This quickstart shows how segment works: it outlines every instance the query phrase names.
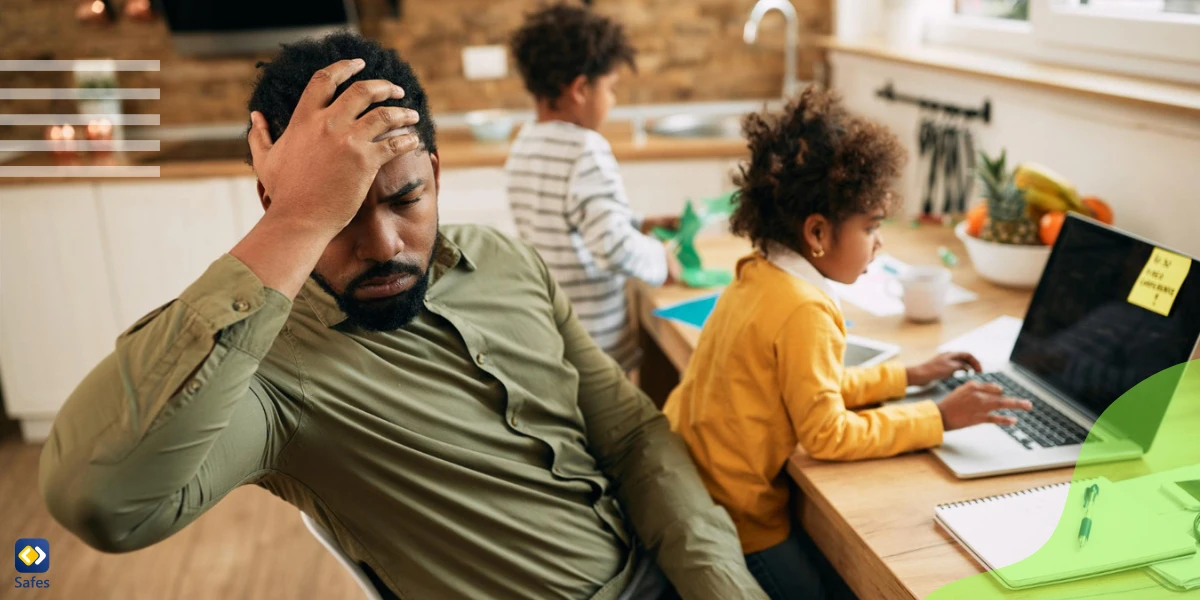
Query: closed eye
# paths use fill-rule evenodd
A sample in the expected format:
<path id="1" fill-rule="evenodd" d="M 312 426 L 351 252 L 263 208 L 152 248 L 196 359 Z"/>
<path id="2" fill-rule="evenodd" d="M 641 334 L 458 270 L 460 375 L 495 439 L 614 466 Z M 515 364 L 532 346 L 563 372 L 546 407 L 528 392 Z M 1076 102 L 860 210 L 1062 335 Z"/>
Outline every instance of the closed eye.
<path id="1" fill-rule="evenodd" d="M 415 204 L 421 200 L 423 196 L 424 180 L 415 180 L 406 183 L 396 192 L 388 197 L 386 203 L 392 206 L 400 207 L 409 206 Z"/>

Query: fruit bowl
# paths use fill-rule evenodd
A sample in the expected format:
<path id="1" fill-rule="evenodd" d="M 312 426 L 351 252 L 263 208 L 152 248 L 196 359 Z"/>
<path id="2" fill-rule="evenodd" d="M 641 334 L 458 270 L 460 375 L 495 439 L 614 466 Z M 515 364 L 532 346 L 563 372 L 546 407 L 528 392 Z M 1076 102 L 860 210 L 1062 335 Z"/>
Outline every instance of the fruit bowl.
<path id="1" fill-rule="evenodd" d="M 955 234 L 964 244 L 976 271 L 985 279 L 1001 286 L 1022 289 L 1031 289 L 1036 287 L 1052 250 L 1052 246 L 1003 244 L 981 240 L 966 233 L 967 223 L 963 222 L 955 227 Z"/>

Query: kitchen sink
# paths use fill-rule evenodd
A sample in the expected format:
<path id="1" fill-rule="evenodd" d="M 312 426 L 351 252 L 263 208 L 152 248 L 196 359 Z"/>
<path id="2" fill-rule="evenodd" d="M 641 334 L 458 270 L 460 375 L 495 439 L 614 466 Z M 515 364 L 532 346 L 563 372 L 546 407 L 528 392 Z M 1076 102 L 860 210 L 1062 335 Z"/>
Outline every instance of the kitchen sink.
<path id="1" fill-rule="evenodd" d="M 647 134 L 655 136 L 686 138 L 736 138 L 741 136 L 741 116 L 733 115 L 709 116 L 689 114 L 678 114 L 655 119 L 648 122 L 645 129 Z"/>

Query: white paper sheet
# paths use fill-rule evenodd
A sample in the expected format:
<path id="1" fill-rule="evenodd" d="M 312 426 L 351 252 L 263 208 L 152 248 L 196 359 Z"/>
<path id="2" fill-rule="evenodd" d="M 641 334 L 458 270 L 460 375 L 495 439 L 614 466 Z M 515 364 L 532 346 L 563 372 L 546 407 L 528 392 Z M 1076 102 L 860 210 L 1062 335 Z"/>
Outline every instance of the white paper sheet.
<path id="1" fill-rule="evenodd" d="M 938 347 L 938 352 L 970 352 L 978 358 L 986 371 L 993 371 L 1007 364 L 1020 331 L 1023 320 L 1010 316 L 1001 316 L 956 338 L 945 343 Z"/>
<path id="2" fill-rule="evenodd" d="M 887 254 L 879 255 L 870 265 L 866 273 L 859 277 L 854 284 L 848 285 L 831 281 L 841 300 L 852 303 L 876 316 L 887 316 L 904 314 L 904 306 L 898 296 L 899 282 L 890 283 L 912 266 Z M 972 301 L 977 299 L 977 295 L 959 286 L 952 284 L 947 296 L 947 305 Z"/>

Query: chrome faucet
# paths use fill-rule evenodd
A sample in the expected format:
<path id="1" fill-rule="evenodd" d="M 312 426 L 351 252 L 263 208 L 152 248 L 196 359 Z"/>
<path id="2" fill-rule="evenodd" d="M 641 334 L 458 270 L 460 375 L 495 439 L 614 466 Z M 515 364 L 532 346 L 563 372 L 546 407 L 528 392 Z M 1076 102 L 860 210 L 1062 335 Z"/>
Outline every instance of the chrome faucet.
<path id="1" fill-rule="evenodd" d="M 755 44 L 760 23 L 766 14 L 772 10 L 780 10 L 786 21 L 785 56 L 785 70 L 783 84 L 783 95 L 790 98 L 799 90 L 800 84 L 797 77 L 797 54 L 799 42 L 799 20 L 796 10 L 789 0 L 759 0 L 755 5 L 744 27 L 744 40 L 746 44 Z"/>

